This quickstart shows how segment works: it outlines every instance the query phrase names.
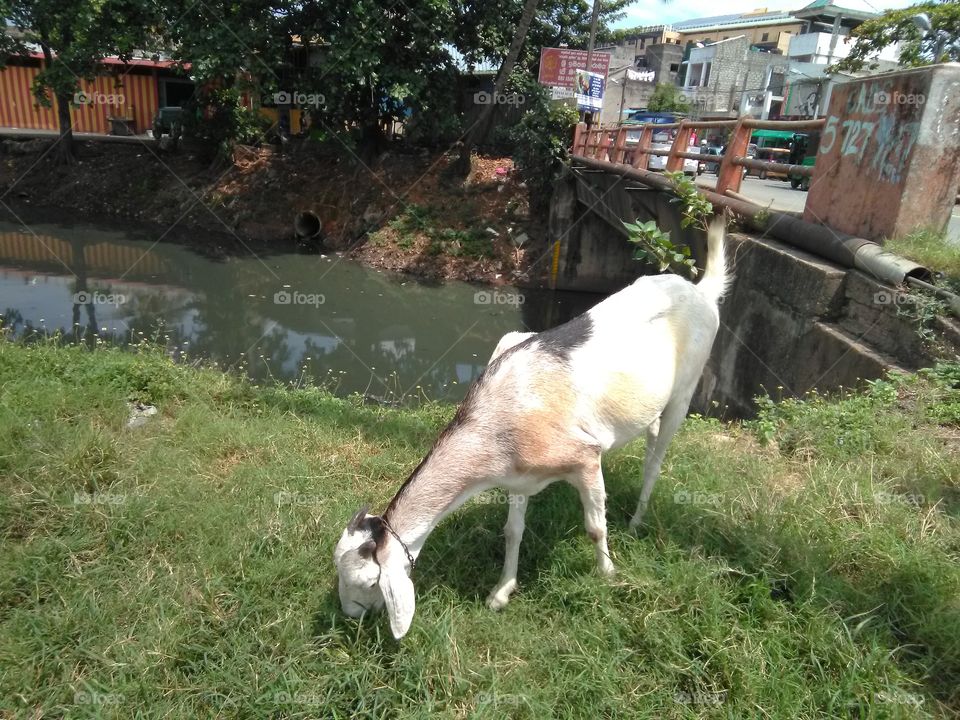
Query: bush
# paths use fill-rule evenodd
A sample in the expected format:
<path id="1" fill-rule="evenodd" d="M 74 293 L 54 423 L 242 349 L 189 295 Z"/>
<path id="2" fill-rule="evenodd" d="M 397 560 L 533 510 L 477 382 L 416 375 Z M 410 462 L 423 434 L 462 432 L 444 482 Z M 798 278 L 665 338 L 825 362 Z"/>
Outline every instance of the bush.
<path id="1" fill-rule="evenodd" d="M 567 149 L 571 142 L 573 129 L 578 120 L 577 111 L 568 105 L 550 99 L 546 90 L 539 86 L 524 87 L 528 109 L 518 124 L 508 131 L 508 135 L 514 146 L 514 160 L 529 189 L 531 209 L 535 216 L 546 212 L 554 181 L 568 156 Z"/>
<path id="2" fill-rule="evenodd" d="M 228 157 L 236 144 L 259 144 L 269 127 L 269 120 L 243 105 L 240 91 L 234 88 L 205 88 L 197 91 L 186 107 L 184 115 L 184 127 L 187 135 L 205 145 L 210 151 L 211 159 L 218 156 L 222 158 Z"/>

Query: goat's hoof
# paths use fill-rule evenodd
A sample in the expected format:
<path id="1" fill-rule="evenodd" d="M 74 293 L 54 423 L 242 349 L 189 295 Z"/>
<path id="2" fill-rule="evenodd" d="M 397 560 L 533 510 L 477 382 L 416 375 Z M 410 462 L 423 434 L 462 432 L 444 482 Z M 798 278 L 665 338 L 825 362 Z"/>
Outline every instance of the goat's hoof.
<path id="1" fill-rule="evenodd" d="M 630 533 L 637 534 L 640 529 L 644 524 L 641 517 L 635 516 L 630 520 L 628 525 L 628 529 Z"/>
<path id="2" fill-rule="evenodd" d="M 511 593 L 516 589 L 517 585 L 516 581 L 511 581 L 508 583 L 495 589 L 487 598 L 486 604 L 489 609 L 496 611 L 500 610 L 506 606 L 509 602 Z"/>
<path id="3" fill-rule="evenodd" d="M 608 562 L 597 567 L 600 574 L 604 577 L 608 578 L 612 577 L 616 575 L 616 569 L 612 562 Z"/>

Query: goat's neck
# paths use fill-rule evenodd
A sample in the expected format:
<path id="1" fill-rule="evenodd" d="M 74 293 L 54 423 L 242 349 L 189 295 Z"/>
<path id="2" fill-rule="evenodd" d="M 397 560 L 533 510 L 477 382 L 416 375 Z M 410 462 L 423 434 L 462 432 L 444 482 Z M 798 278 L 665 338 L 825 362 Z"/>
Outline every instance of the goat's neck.
<path id="1" fill-rule="evenodd" d="M 483 442 L 480 437 L 462 429 L 441 439 L 394 497 L 385 512 L 384 517 L 406 546 L 413 557 L 417 557 L 427 538 L 440 521 L 474 495 L 492 486 L 489 479 L 496 476 L 499 464 L 495 446 Z"/>

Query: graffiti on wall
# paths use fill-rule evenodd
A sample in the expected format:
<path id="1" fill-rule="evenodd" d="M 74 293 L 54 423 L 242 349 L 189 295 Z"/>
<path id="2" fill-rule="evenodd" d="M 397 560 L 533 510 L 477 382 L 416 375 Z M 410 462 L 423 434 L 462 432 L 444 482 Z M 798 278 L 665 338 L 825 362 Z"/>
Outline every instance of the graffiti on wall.
<path id="1" fill-rule="evenodd" d="M 880 181 L 899 184 L 907 167 L 920 128 L 919 109 L 925 101 L 925 95 L 917 93 L 905 93 L 890 87 L 889 81 L 862 82 L 845 92 L 846 101 L 841 100 L 842 114 L 831 113 L 826 120 L 820 141 L 820 154 L 826 156 L 838 148 L 835 162 L 852 162 Z M 835 104 L 831 102 L 831 110 L 835 110 Z"/>

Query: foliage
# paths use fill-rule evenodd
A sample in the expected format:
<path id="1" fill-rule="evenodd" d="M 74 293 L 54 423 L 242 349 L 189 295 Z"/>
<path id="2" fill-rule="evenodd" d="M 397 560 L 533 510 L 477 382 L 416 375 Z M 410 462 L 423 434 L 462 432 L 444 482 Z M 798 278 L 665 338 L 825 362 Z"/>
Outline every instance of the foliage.
<path id="1" fill-rule="evenodd" d="M 634 257 L 639 260 L 653 264 L 658 267 L 659 272 L 670 271 L 684 276 L 695 277 L 697 272 L 689 246 L 676 247 L 671 240 L 669 232 L 661 231 L 654 219 L 644 223 L 623 223 L 629 234 L 628 240 L 638 246 L 634 250 Z"/>
<path id="2" fill-rule="evenodd" d="M 531 81 L 521 88 L 527 97 L 526 110 L 519 123 L 508 131 L 508 136 L 513 145 L 513 158 L 529 190 L 532 212 L 541 216 L 548 205 L 554 182 L 567 157 L 567 149 L 571 143 L 573 129 L 578 120 L 577 110 L 564 103 L 551 100 L 546 90 Z"/>
<path id="3" fill-rule="evenodd" d="M 688 113 L 691 107 L 678 86 L 670 83 L 661 82 L 657 84 L 648 101 L 647 107 L 649 111 L 658 112 L 671 112 Z"/>
<path id="4" fill-rule="evenodd" d="M 960 2 L 924 2 L 904 9 L 888 10 L 878 17 L 868 20 L 851 32 L 858 40 L 848 56 L 832 66 L 833 70 L 854 72 L 877 65 L 875 57 L 881 50 L 895 43 L 900 43 L 899 64 L 910 67 L 925 65 L 944 58 L 933 59 L 937 31 L 945 31 L 948 37 L 943 49 L 947 61 L 960 61 Z M 918 13 L 927 13 L 934 31 L 927 36 L 913 24 L 911 18 Z"/>
<path id="5" fill-rule="evenodd" d="M 699 190 L 693 180 L 689 179 L 682 171 L 664 173 L 671 183 L 676 197 L 671 199 L 671 202 L 680 203 L 682 216 L 681 223 L 682 228 L 693 227 L 703 230 L 707 230 L 708 222 L 714 211 L 713 205 Z"/>
<path id="6" fill-rule="evenodd" d="M 626 533 L 625 523 L 636 503 L 645 452 L 642 439 L 604 458 L 611 546 L 619 573 L 613 583 L 597 577 L 576 491 L 560 482 L 530 503 L 520 565 L 521 590 L 504 613 L 490 613 L 481 600 L 500 570 L 505 503 L 502 493 L 486 492 L 447 517 L 429 539 L 416 568 L 417 613 L 408 638 L 394 643 L 381 613 L 352 621 L 340 612 L 330 551 L 351 513 L 367 502 L 380 510 L 430 446 L 454 408 L 384 409 L 309 388 L 258 387 L 215 371 L 175 365 L 159 351 L 130 352 L 2 343 L 0 349 L 0 476 L 5 479 L 0 501 L 0 714 L 11 717 L 460 717 L 533 719 L 551 717 L 877 717 L 942 718 L 956 715 L 960 682 L 960 571 L 955 558 L 960 542 L 960 459 L 949 445 L 958 428 L 933 425 L 951 370 L 882 390 L 796 404 L 773 416 L 776 444 L 760 447 L 740 424 L 691 417 L 673 441 L 641 535 Z M 141 429 L 124 429 L 131 396 L 156 403 L 161 413 Z"/>
<path id="7" fill-rule="evenodd" d="M 441 228 L 435 225 L 440 215 L 435 208 L 411 203 L 388 224 L 396 233 L 398 246 L 405 249 L 411 248 L 420 236 L 428 239 L 427 252 L 433 255 L 445 254 L 457 257 L 474 257 L 478 258 L 494 256 L 492 241 L 489 235 L 475 224 L 470 224 L 467 229 Z"/>
<path id="8" fill-rule="evenodd" d="M 516 27 L 520 20 L 524 4 L 523 0 L 476 0 L 452 3 L 454 23 L 450 39 L 468 66 L 475 66 L 485 62 L 495 64 L 506 55 Z M 537 13 L 530 27 L 517 67 L 518 72 L 535 76 L 541 47 L 557 47 L 586 48 L 589 40 L 592 11 L 592 5 L 584 0 L 539 0 Z M 598 21 L 597 44 L 607 41 L 611 36 L 609 25 L 623 18 L 632 0 L 613 0 L 602 3 Z"/>
<path id="9" fill-rule="evenodd" d="M 266 119 L 243 105 L 241 92 L 234 88 L 208 87 L 197 90 L 185 107 L 184 118 L 185 133 L 190 137 L 203 143 L 215 154 L 228 157 L 234 143 L 247 144 L 256 144 L 262 140 L 269 124 Z"/>

